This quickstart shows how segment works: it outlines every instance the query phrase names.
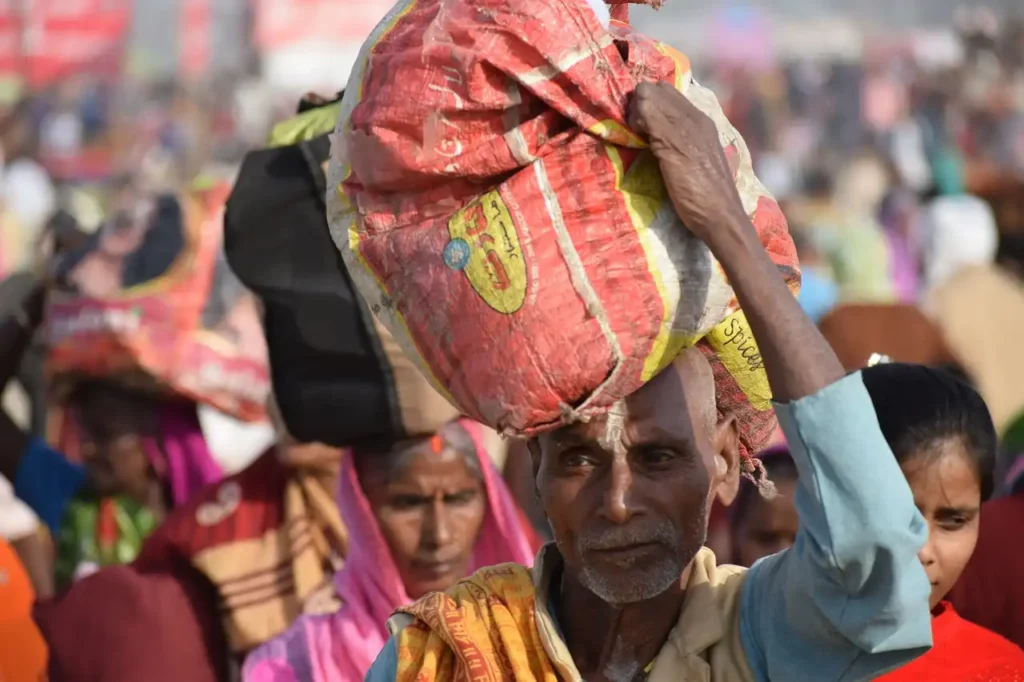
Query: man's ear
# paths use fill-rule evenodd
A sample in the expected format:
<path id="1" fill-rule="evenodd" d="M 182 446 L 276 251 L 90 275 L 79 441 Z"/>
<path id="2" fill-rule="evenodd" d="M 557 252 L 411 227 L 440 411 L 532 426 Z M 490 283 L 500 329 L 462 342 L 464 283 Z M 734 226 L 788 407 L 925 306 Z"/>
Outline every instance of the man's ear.
<path id="1" fill-rule="evenodd" d="M 734 415 L 727 415 L 716 425 L 714 441 L 716 464 L 715 476 L 716 494 L 720 502 L 727 507 L 734 502 L 738 494 L 740 479 L 740 447 L 739 424 Z"/>

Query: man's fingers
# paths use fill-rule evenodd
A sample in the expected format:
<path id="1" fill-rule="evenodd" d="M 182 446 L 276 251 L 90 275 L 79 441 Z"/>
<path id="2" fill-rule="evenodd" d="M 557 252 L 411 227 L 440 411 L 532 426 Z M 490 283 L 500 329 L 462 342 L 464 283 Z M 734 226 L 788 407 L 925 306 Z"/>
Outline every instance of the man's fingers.
<path id="1" fill-rule="evenodd" d="M 655 84 L 645 82 L 638 85 L 632 96 L 629 106 L 628 123 L 631 129 L 638 134 L 646 136 L 650 134 L 649 119 L 655 108 L 652 104 L 652 99 L 658 94 Z"/>

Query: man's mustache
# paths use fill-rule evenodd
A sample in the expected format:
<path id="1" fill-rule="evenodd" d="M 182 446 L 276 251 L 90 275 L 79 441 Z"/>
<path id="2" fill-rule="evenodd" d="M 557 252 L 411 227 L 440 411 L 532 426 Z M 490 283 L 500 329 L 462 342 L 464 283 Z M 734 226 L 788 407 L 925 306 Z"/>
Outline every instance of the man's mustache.
<path id="1" fill-rule="evenodd" d="M 667 522 L 663 522 L 655 525 L 633 526 L 613 526 L 600 529 L 583 530 L 577 537 L 577 544 L 580 551 L 593 551 L 612 550 L 627 547 L 646 544 L 660 544 L 675 547 L 679 541 L 678 535 L 672 525 Z"/>

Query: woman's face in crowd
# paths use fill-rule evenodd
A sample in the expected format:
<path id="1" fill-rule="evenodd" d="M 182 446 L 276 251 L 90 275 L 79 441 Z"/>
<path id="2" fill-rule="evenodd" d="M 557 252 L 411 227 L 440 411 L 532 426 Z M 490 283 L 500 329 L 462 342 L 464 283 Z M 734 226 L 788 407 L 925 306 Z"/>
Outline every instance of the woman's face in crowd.
<path id="1" fill-rule="evenodd" d="M 735 554 L 734 559 L 739 565 L 749 567 L 761 558 L 775 554 L 790 547 L 794 544 L 799 527 L 799 519 L 793 499 L 796 488 L 796 481 L 792 479 L 774 481 L 778 491 L 778 496 L 769 501 L 755 492 L 742 518 L 736 527 Z"/>
<path id="2" fill-rule="evenodd" d="M 982 500 L 980 480 L 971 458 L 960 439 L 947 439 L 928 448 L 907 460 L 901 467 L 912 490 L 916 504 L 929 526 L 928 541 L 918 554 L 931 584 L 930 604 L 933 609 L 947 594 L 959 578 L 974 551 L 978 538 L 980 509 Z"/>
<path id="3" fill-rule="evenodd" d="M 432 441 L 416 448 L 396 470 L 386 473 L 369 470 L 361 483 L 409 596 L 414 599 L 433 591 L 443 591 L 468 574 L 471 566 L 473 548 L 484 519 L 486 507 L 485 490 L 479 476 L 468 464 L 465 456 L 449 448 L 436 452 Z"/>

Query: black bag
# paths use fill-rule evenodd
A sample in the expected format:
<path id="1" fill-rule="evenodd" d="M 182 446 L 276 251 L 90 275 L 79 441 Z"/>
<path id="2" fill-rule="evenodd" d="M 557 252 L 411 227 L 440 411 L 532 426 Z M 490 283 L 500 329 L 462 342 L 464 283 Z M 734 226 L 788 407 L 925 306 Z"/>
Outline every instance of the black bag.
<path id="1" fill-rule="evenodd" d="M 392 441 L 430 430 L 458 413 L 429 387 L 426 381 L 382 331 L 351 281 L 330 235 L 325 213 L 326 181 L 324 167 L 331 146 L 326 134 L 295 144 L 248 153 L 227 204 L 224 241 L 228 262 L 241 281 L 261 299 L 264 309 L 264 327 L 268 343 L 274 393 L 284 422 L 291 434 L 300 441 L 340 446 Z"/>

